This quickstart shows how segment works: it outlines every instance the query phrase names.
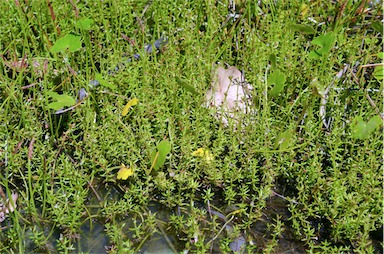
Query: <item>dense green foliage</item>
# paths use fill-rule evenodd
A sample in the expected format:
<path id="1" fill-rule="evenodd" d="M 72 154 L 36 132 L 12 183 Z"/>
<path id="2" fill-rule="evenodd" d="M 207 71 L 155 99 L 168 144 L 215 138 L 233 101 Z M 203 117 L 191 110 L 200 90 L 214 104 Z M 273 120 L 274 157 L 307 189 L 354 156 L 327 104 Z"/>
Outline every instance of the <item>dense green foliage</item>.
<path id="1" fill-rule="evenodd" d="M 250 253 L 287 251 L 335 253 L 340 251 L 373 253 L 382 251 L 383 210 L 382 139 L 382 65 L 382 11 L 378 3 L 361 5 L 360 1 L 264 1 L 259 5 L 254 1 L 226 1 L 106 1 L 16 1 L 1 1 L 0 86 L 0 193 L 4 204 L 13 191 L 18 193 L 17 208 L 1 223 L 0 252 L 43 252 L 47 253 L 81 251 L 87 252 L 132 253 L 144 249 L 149 239 L 159 233 L 166 236 L 173 251 L 188 250 L 193 253 L 230 252 L 232 243 L 241 235 L 247 242 L 241 247 Z M 238 67 L 253 87 L 253 114 L 244 116 L 244 125 L 232 122 L 226 127 L 213 117 L 213 110 L 203 107 L 205 92 L 210 86 L 213 66 L 216 62 Z M 157 53 L 145 54 L 145 46 L 161 37 L 168 38 L 168 42 Z M 133 168 L 133 175 L 126 180 L 116 179 L 121 163 Z M 123 107 L 134 97 L 139 102 L 122 117 Z M 94 224 L 102 226 L 93 243 L 86 237 L 98 228 Z M 83 87 L 88 92 L 80 104 L 75 99 Z M 192 154 L 200 148 L 206 149 L 201 157 Z M 210 216 L 209 208 L 225 217 Z M 89 83 L 94 78 L 100 82 L 98 87 Z M 54 113 L 63 107 L 69 110 L 61 114 Z M 98 241 L 104 244 L 98 250 L 94 245 Z M 133 58 L 135 53 L 140 53 L 140 61 Z"/>

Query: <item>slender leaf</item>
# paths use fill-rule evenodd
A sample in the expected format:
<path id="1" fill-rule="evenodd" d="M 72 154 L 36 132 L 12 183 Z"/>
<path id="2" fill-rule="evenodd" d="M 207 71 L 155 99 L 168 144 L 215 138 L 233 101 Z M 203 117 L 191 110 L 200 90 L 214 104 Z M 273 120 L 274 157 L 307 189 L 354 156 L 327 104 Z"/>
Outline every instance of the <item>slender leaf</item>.
<path id="1" fill-rule="evenodd" d="M 108 88 L 112 89 L 116 89 L 116 86 L 112 84 L 111 84 L 105 80 L 104 80 L 102 75 L 98 73 L 98 74 L 95 75 L 95 78 L 100 84 L 101 85 Z"/>
<path id="2" fill-rule="evenodd" d="M 177 83 L 187 90 L 189 92 L 195 95 L 198 95 L 198 93 L 193 86 L 190 85 L 186 82 L 182 80 L 178 77 L 176 77 L 176 79 Z"/>
<path id="3" fill-rule="evenodd" d="M 288 24 L 288 29 L 289 29 L 293 31 L 301 32 L 307 34 L 315 34 L 316 32 L 316 30 L 315 29 L 311 27 L 306 25 L 296 24 L 290 24 L 289 26 Z"/>

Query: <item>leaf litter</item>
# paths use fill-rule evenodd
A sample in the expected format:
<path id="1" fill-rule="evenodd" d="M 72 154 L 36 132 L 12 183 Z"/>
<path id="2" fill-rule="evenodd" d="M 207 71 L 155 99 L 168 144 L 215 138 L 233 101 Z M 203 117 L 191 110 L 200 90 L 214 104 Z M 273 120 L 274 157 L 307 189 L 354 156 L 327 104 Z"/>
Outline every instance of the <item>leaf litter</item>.
<path id="1" fill-rule="evenodd" d="M 18 194 L 16 192 L 11 194 L 11 199 L 8 198 L 4 201 L 6 202 L 0 201 L 0 222 L 2 222 L 6 219 L 7 215 L 8 214 L 14 211 L 15 211 L 16 207 L 17 207 L 16 202 L 18 198 Z"/>

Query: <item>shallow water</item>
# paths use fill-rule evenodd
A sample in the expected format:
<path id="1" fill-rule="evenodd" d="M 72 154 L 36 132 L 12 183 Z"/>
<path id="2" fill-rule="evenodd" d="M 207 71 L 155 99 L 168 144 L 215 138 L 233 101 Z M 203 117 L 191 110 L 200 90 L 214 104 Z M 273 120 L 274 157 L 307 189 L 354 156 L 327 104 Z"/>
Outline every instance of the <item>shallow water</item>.
<path id="1" fill-rule="evenodd" d="M 169 217 L 173 214 L 177 214 L 177 211 L 171 210 L 156 202 L 149 202 L 148 211 L 156 215 L 156 219 L 162 222 L 161 227 L 158 223 L 158 232 L 148 237 L 138 250 L 137 253 L 144 254 L 165 254 L 179 252 L 183 252 L 185 243 L 179 239 L 176 232 L 169 232 L 164 229 L 168 227 Z M 272 239 L 270 231 L 266 225 L 274 223 L 274 219 L 279 215 L 282 221 L 286 224 L 290 215 L 287 206 L 287 201 L 277 196 L 271 196 L 267 202 L 267 207 L 263 211 L 263 215 L 260 221 L 254 224 L 247 234 L 238 241 L 231 242 L 232 247 L 237 245 L 250 244 L 249 242 L 239 241 L 247 239 L 250 235 L 259 252 L 266 247 L 267 242 Z M 105 231 L 104 223 L 94 218 L 92 221 L 88 220 L 82 225 L 78 239 L 74 239 L 75 252 L 94 253 L 107 253 L 107 249 L 111 244 L 109 239 Z M 294 231 L 284 224 L 284 230 L 278 241 L 278 246 L 274 249 L 274 253 L 306 253 L 303 243 L 294 239 Z M 38 248 L 28 240 L 26 252 L 36 252 L 38 249 L 44 253 L 56 253 L 56 242 L 60 235 L 60 230 L 56 230 L 52 235 L 51 239 L 51 243 L 43 248 Z M 100 196 L 109 197 L 107 199 L 122 198 L 121 193 L 115 190 L 100 190 L 99 188 L 98 192 Z M 87 205 L 91 214 L 98 214 L 98 209 L 99 201 L 94 197 L 89 200 Z M 226 230 L 224 230 L 220 236 L 213 242 L 212 249 L 212 253 L 220 252 L 219 245 L 220 241 L 226 234 Z M 126 224 L 125 228 L 133 227 L 133 223 L 131 218 L 127 217 L 126 219 L 119 221 Z M 207 205 L 194 203 L 205 210 Z M 217 207 L 219 202 L 210 202 Z M 222 220 L 222 226 L 226 223 Z M 48 234 L 49 228 L 48 226 L 46 232 Z M 207 240 L 212 239 L 208 235 Z M 209 216 L 207 212 L 207 221 Z"/>

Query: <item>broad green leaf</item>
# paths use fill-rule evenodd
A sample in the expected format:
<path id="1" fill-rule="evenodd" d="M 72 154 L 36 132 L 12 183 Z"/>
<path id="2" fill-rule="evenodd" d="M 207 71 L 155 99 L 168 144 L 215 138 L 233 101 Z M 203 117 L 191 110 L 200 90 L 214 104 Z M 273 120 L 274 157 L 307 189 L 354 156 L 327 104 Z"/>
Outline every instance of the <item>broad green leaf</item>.
<path id="1" fill-rule="evenodd" d="M 277 62 L 276 55 L 274 54 L 270 54 L 269 56 L 269 60 L 271 63 L 271 65 L 273 69 L 276 68 Z"/>
<path id="2" fill-rule="evenodd" d="M 60 97 L 59 101 L 63 102 L 61 103 L 67 104 L 64 106 L 71 106 L 75 104 L 76 104 L 76 100 L 70 96 L 65 94 L 61 94 Z"/>
<path id="3" fill-rule="evenodd" d="M 53 98 L 54 99 L 58 100 L 62 97 L 59 96 L 61 95 L 57 93 L 52 91 L 48 91 L 47 93 L 46 91 L 46 95 L 47 95 Z"/>
<path id="4" fill-rule="evenodd" d="M 95 75 L 95 79 L 103 86 L 111 89 L 116 89 L 116 86 L 112 84 L 111 84 L 105 80 L 104 80 L 102 75 L 98 73 L 98 74 Z"/>
<path id="5" fill-rule="evenodd" d="M 285 150 L 283 149 L 289 148 L 287 147 L 291 144 L 292 132 L 289 130 L 287 130 L 279 134 L 275 142 L 275 148 L 279 147 L 280 150 Z"/>
<path id="6" fill-rule="evenodd" d="M 379 52 L 377 55 L 378 58 L 383 59 L 384 59 L 384 53 L 383 52 Z"/>
<path id="7" fill-rule="evenodd" d="M 293 30 L 291 31 L 296 31 L 301 32 L 307 34 L 315 34 L 316 32 L 316 30 L 315 29 L 311 27 L 306 25 L 296 24 L 290 24 L 289 26 L 288 24 L 288 29 Z"/>
<path id="8" fill-rule="evenodd" d="M 171 149 L 171 145 L 169 141 L 165 140 L 161 141 L 157 146 L 158 152 L 159 150 L 160 155 L 164 155 L 165 156 L 170 153 Z"/>
<path id="9" fill-rule="evenodd" d="M 308 14 L 309 8 L 309 6 L 304 3 L 302 3 L 300 7 L 300 12 L 301 10 L 300 14 L 303 18 L 304 17 Z"/>
<path id="10" fill-rule="evenodd" d="M 384 69 L 383 65 L 379 65 L 381 66 L 376 66 L 374 69 L 373 77 L 374 76 L 380 83 L 383 79 L 383 75 Z"/>
<path id="11" fill-rule="evenodd" d="M 193 86 L 190 85 L 186 82 L 182 80 L 178 77 L 176 77 L 176 79 L 177 83 L 183 87 L 189 92 L 193 94 L 198 95 L 198 93 Z"/>
<path id="12" fill-rule="evenodd" d="M 320 57 L 322 56 L 315 51 L 311 51 L 308 56 L 309 56 L 309 58 L 318 59 L 322 58 Z"/>
<path id="13" fill-rule="evenodd" d="M 165 155 L 161 155 L 158 151 L 153 151 L 151 154 L 151 162 L 154 166 L 152 167 L 156 170 L 160 169 L 164 164 L 166 159 L 166 157 Z"/>
<path id="14" fill-rule="evenodd" d="M 329 33 L 321 35 L 317 37 L 312 40 L 312 44 L 315 45 L 319 46 L 320 48 L 309 53 L 309 57 L 316 59 L 318 59 L 322 57 L 323 56 L 327 55 L 330 51 L 334 42 L 334 34 L 331 32 L 329 32 Z"/>
<path id="15" fill-rule="evenodd" d="M 383 34 L 383 28 L 384 30 L 383 23 L 379 21 L 374 21 L 376 22 L 372 22 L 371 27 L 377 32 Z"/>
<path id="16" fill-rule="evenodd" d="M 162 140 L 157 146 L 156 152 L 155 149 L 151 154 L 151 162 L 154 166 L 152 167 L 156 170 L 160 169 L 164 164 L 166 159 L 166 156 L 170 153 L 171 149 L 171 145 L 169 141 L 165 140 Z"/>
<path id="17" fill-rule="evenodd" d="M 362 116 L 356 116 L 352 122 L 352 137 L 356 139 L 364 140 L 364 139 L 368 138 L 369 134 L 371 134 L 375 129 L 381 125 L 382 121 L 380 117 L 379 116 L 375 116 L 370 119 L 367 124 L 363 119 Z"/>
<path id="18" fill-rule="evenodd" d="M 382 124 L 382 119 L 378 116 L 377 115 L 373 117 L 368 121 L 367 126 L 367 130 L 370 134 L 371 133 L 378 127 Z"/>
<path id="19" fill-rule="evenodd" d="M 90 30 L 94 22 L 92 19 L 87 18 L 83 18 L 79 20 L 78 20 L 75 25 L 78 28 L 82 30 Z"/>
<path id="20" fill-rule="evenodd" d="M 272 96 L 276 96 L 284 89 L 286 78 L 284 73 L 283 73 L 278 69 L 277 69 L 271 73 L 268 77 L 267 81 L 269 86 L 273 86 L 273 87 L 270 92 L 271 97 Z"/>
<path id="21" fill-rule="evenodd" d="M 77 35 L 72 34 L 68 34 L 63 37 L 57 40 L 53 46 L 52 45 L 51 52 L 53 53 L 57 53 L 63 51 L 67 49 L 71 52 L 73 52 L 79 50 L 81 47 L 81 37 Z"/>
<path id="22" fill-rule="evenodd" d="M 352 137 L 356 139 L 366 139 L 368 136 L 368 134 L 366 130 L 366 124 L 362 117 L 363 116 L 356 116 L 352 123 Z"/>
<path id="23" fill-rule="evenodd" d="M 51 103 L 50 103 L 46 106 L 49 108 L 54 110 L 58 110 L 63 108 L 65 106 L 60 102 L 53 102 Z"/>
<path id="24" fill-rule="evenodd" d="M 48 108 L 55 109 L 53 110 L 58 110 L 64 107 L 68 107 L 72 106 L 76 104 L 76 100 L 70 96 L 65 94 L 59 94 L 55 92 L 50 91 L 46 93 L 46 94 L 56 100 L 57 100 L 57 102 L 53 102 L 48 104 Z"/>

